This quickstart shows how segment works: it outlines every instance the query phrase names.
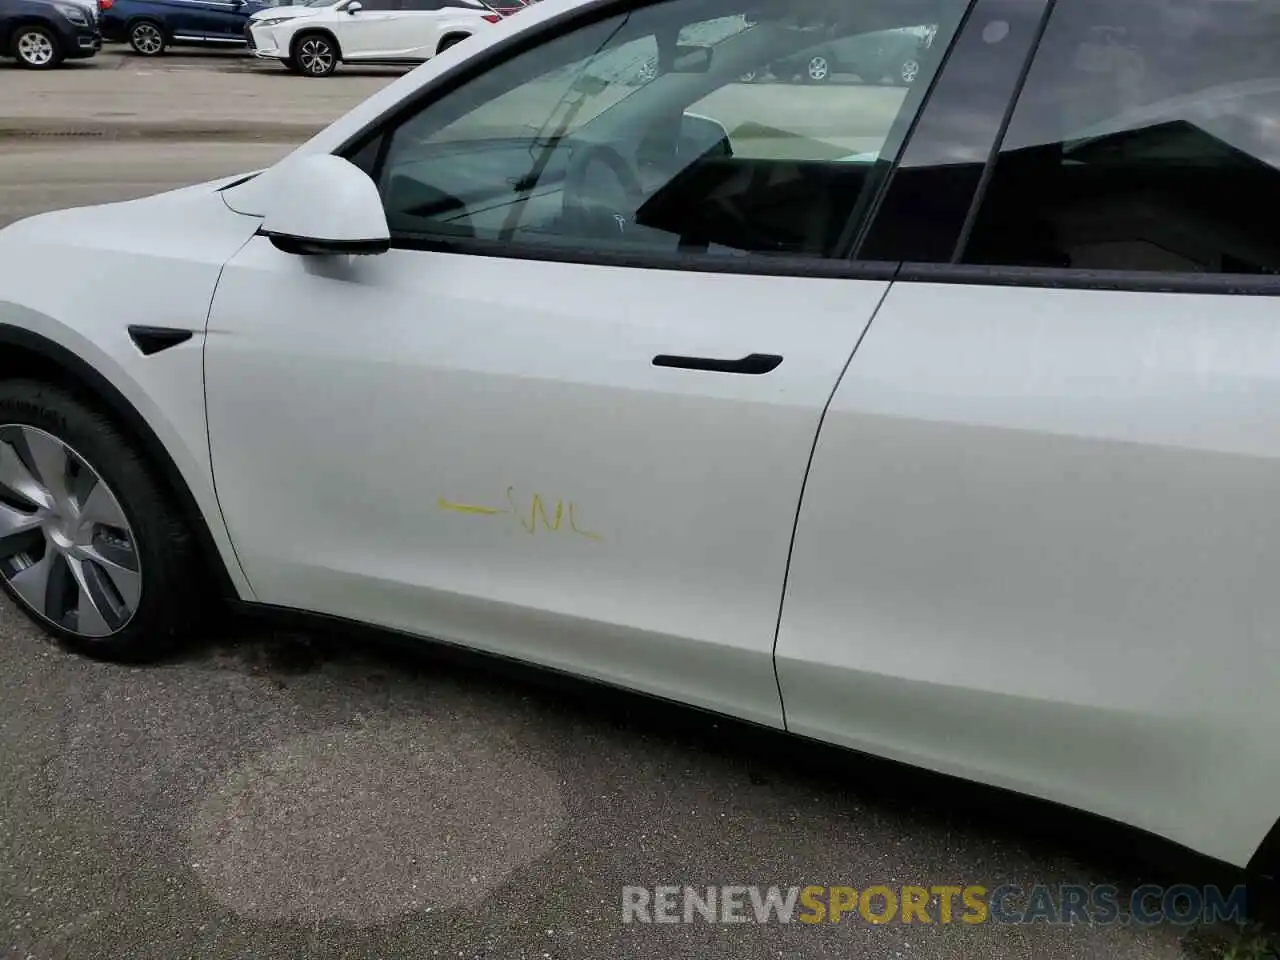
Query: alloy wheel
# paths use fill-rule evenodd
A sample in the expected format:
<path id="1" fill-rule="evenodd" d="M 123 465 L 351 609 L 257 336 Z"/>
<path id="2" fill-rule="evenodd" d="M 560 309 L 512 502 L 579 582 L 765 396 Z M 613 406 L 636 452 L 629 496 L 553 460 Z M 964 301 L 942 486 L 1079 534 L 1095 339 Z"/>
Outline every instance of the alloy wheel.
<path id="1" fill-rule="evenodd" d="M 900 70 L 900 77 L 903 83 L 908 85 L 913 84 L 920 71 L 920 67 L 919 62 L 913 59 L 909 59 L 902 64 Z"/>
<path id="2" fill-rule="evenodd" d="M 807 66 L 807 74 L 809 79 L 813 81 L 824 81 L 828 78 L 830 71 L 830 66 L 828 61 L 825 57 L 819 56 L 814 56 L 809 62 Z"/>
<path id="3" fill-rule="evenodd" d="M 125 628 L 133 618 L 142 594 L 142 570 L 133 530 L 115 494 L 91 465 L 68 445 L 49 433 L 29 425 L 0 425 L 0 574 L 14 595 L 39 617 L 80 638 L 106 638 Z"/>
<path id="4" fill-rule="evenodd" d="M 52 40 L 45 34 L 38 30 L 28 30 L 19 36 L 16 46 L 18 57 L 26 64 L 33 67 L 43 67 L 49 65 L 55 57 L 55 50 Z"/>
<path id="5" fill-rule="evenodd" d="M 164 41 L 159 29 L 151 23 L 142 23 L 135 26 L 131 33 L 131 44 L 138 53 L 147 56 L 153 56 L 159 54 L 163 49 Z"/>
<path id="6" fill-rule="evenodd" d="M 303 41 L 299 48 L 297 59 L 304 72 L 314 75 L 324 75 L 332 71 L 334 64 L 334 53 L 329 43 L 318 37 L 311 37 Z"/>

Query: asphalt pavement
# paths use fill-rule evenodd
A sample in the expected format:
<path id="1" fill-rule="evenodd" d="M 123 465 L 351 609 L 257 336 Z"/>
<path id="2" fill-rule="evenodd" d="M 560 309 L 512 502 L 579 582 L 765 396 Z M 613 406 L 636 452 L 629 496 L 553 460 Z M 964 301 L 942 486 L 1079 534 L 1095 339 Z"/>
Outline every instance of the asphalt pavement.
<path id="1" fill-rule="evenodd" d="M 901 886 L 1112 883 L 1127 891 L 1144 882 L 1217 882 L 1212 868 L 1081 817 L 838 752 L 796 747 L 747 727 L 636 698 L 556 686 L 420 649 L 384 649 L 352 636 L 285 633 L 250 624 L 229 624 L 216 642 L 161 667 L 125 668 L 82 660 L 52 647 L 6 602 L 0 604 L 0 958 L 129 958 L 135 960 L 297 958 L 516 960 L 908 958 L 1012 959 L 1219 957 L 1215 932 L 1169 925 L 953 923 L 931 922 L 872 924 L 856 916 L 837 923 L 623 923 L 623 887 L 691 884 Z M 45 208 L 113 200 L 261 166 L 288 149 L 289 142 L 103 142 L 97 139 L 0 140 L 0 223 Z M 366 78 L 337 78 L 325 97 L 356 99 Z"/>

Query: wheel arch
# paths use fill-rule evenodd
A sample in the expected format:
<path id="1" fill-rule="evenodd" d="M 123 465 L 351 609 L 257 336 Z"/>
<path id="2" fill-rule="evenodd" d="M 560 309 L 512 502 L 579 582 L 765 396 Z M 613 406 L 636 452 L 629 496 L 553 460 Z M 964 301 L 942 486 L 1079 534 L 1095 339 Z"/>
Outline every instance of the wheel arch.
<path id="1" fill-rule="evenodd" d="M 297 30 L 290 39 L 289 46 L 289 53 L 291 57 L 297 58 L 297 47 L 307 36 L 320 35 L 333 44 L 337 56 L 337 60 L 341 62 L 343 54 L 341 43 L 333 31 L 325 26 L 306 26 Z"/>
<path id="2" fill-rule="evenodd" d="M 436 50 L 436 54 L 443 52 L 451 46 L 473 35 L 469 30 L 453 29 L 444 34 L 438 42 Z"/>
<path id="3" fill-rule="evenodd" d="M 133 14 L 126 19 L 124 27 L 124 34 L 126 38 L 138 24 L 144 22 L 152 24 L 158 28 L 167 41 L 171 38 L 172 32 L 163 18 L 150 14 Z"/>
<path id="4" fill-rule="evenodd" d="M 219 598 L 235 599 L 241 596 L 207 520 L 181 471 L 147 420 L 108 378 L 65 347 L 37 333 L 15 326 L 0 324 L 0 380 L 17 379 L 37 380 L 66 390 L 98 406 L 138 443 L 144 457 L 157 471 L 158 479 L 189 526 Z"/>

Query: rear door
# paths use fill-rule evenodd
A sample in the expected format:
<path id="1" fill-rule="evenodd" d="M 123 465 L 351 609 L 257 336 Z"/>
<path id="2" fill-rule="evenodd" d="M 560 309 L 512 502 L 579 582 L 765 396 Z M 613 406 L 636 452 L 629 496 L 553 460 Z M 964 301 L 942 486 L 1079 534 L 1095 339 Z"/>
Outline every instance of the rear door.
<path id="1" fill-rule="evenodd" d="M 826 412 L 802 504 L 777 648 L 779 680 L 790 729 L 1060 801 L 1146 828 L 1223 859 L 1242 864 L 1273 822 L 1280 781 L 1277 721 L 1280 525 L 1280 237 L 1270 210 L 1280 209 L 1280 30 L 1270 4 L 1182 0 L 1137 3 L 1079 0 L 1057 3 L 992 164 L 979 136 L 961 150 L 920 141 L 917 162 L 906 164 L 862 253 L 928 262 L 903 267 Z M 974 101 L 937 97 L 920 128 L 974 129 Z M 970 26 L 997 48 L 1018 32 L 1016 19 L 986 17 L 980 5 Z"/>
<path id="2" fill-rule="evenodd" d="M 225 267 L 210 318 L 206 368 L 211 437 L 220 502 L 256 596 L 267 603 L 325 612 L 475 645 L 774 725 L 782 720 L 772 656 L 786 566 L 804 475 L 823 407 L 887 288 L 893 265 L 852 263 L 840 252 L 877 191 L 883 167 L 846 159 L 869 146 L 893 156 L 918 108 L 918 94 L 738 84 L 735 77 L 801 42 L 789 26 L 791 2 L 668 0 L 567 29 L 394 120 L 352 153 L 378 180 L 395 240 L 387 255 L 308 261 L 255 238 Z M 661 72 L 646 81 L 623 69 L 679 34 L 715 37 L 720 72 Z M 853 5 L 881 26 L 904 6 L 903 0 L 861 0 Z"/>

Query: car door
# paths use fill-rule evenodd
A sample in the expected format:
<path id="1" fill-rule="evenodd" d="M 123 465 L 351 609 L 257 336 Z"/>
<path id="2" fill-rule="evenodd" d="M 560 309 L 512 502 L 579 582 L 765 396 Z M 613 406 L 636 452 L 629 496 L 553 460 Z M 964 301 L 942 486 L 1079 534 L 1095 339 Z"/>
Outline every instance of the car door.
<path id="1" fill-rule="evenodd" d="M 1280 85 L 1273 74 L 1274 26 L 1256 5 L 1169 1 L 1132 6 L 1083 0 L 1055 6 L 1006 133 L 971 166 L 982 186 L 972 210 L 922 199 L 954 175 L 955 151 L 941 149 L 915 172 L 903 164 L 905 194 L 884 205 L 910 215 L 876 240 L 884 256 L 933 261 L 904 265 L 833 398 L 816 448 L 799 520 L 776 652 L 788 728 L 1091 810 L 1242 865 L 1274 821 L 1280 756 L 1273 733 L 1280 598 L 1272 574 L 1280 565 L 1280 284 L 1280 240 L 1265 212 L 1280 193 Z M 952 121 L 972 123 L 972 101 Z M 954 178 L 951 196 L 975 194 Z"/>
<path id="2" fill-rule="evenodd" d="M 381 60 L 396 59 L 403 55 L 406 45 L 400 32 L 402 24 L 402 4 L 407 0 L 360 0 L 359 11 L 343 10 L 332 25 L 340 46 L 344 60 Z"/>
<path id="3" fill-rule="evenodd" d="M 403 0 L 403 29 L 401 33 L 404 57 L 423 61 L 435 55 L 446 35 L 470 35 L 478 24 L 483 25 L 480 16 L 490 10 L 482 3 L 465 0 Z"/>
<path id="4" fill-rule="evenodd" d="M 874 197 L 888 165 L 848 161 L 871 140 L 892 157 L 919 105 L 918 94 L 868 98 L 850 86 L 842 101 L 800 86 L 788 94 L 733 82 L 745 68 L 803 43 L 784 1 L 746 4 L 669 0 L 582 24 L 551 25 L 536 43 L 380 126 L 346 152 L 379 182 L 395 242 L 386 255 L 307 259 L 255 238 L 225 267 L 211 311 L 206 365 L 209 421 L 220 503 L 256 596 L 266 603 L 327 613 L 476 646 L 775 725 L 782 722 L 772 656 L 787 557 L 805 472 L 823 408 L 887 287 L 893 265 L 853 263 L 839 252 Z M 716 42 L 710 71 L 700 54 L 664 45 L 737 13 L 740 29 Z M 611 67 L 658 48 L 658 75 L 638 85 Z M 873 28 L 902 16 L 903 0 L 866 0 L 858 4 Z"/>
<path id="5" fill-rule="evenodd" d="M 206 0 L 208 6 L 209 28 L 207 34 L 208 39 L 222 43 L 233 44 L 242 44 L 245 39 L 244 31 L 247 21 L 244 0 Z"/>

